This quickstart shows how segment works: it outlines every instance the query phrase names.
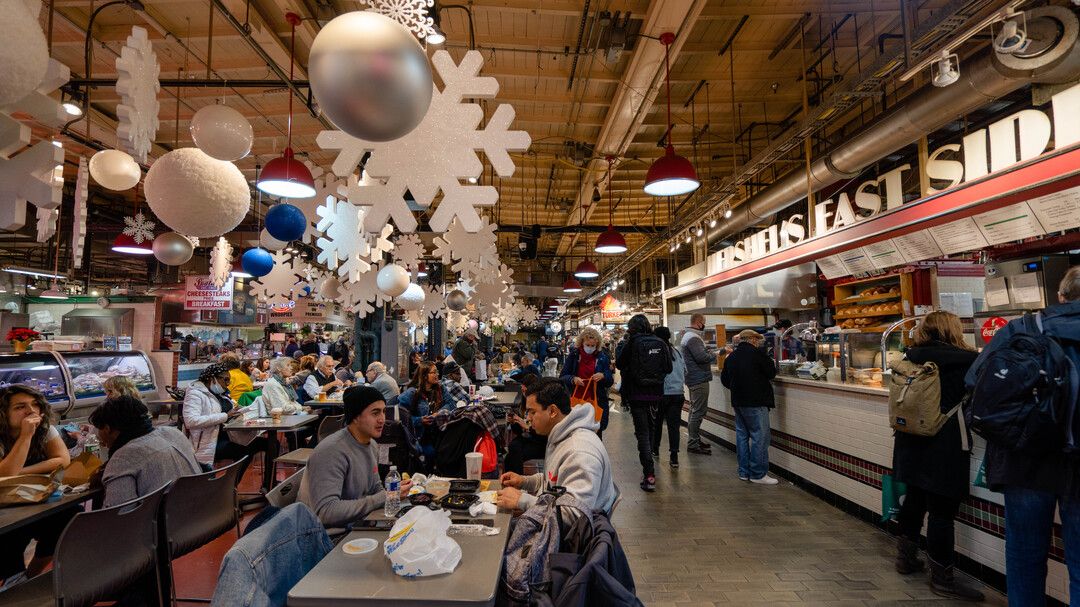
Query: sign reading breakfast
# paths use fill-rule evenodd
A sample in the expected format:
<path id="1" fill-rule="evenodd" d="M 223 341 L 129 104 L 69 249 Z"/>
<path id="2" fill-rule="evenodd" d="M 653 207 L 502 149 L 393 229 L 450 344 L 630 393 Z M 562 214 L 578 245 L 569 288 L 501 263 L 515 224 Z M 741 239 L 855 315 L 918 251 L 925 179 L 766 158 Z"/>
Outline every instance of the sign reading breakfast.
<path id="1" fill-rule="evenodd" d="M 220 288 L 216 286 L 210 276 L 187 276 L 186 280 L 185 297 L 185 310 L 231 310 L 233 306 L 233 284 L 230 279 Z"/>

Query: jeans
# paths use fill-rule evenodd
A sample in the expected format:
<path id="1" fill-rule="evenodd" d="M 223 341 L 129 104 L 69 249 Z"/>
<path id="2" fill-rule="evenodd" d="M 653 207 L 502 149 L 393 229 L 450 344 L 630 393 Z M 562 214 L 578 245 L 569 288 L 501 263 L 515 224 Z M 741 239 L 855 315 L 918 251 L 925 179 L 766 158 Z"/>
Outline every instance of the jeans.
<path id="1" fill-rule="evenodd" d="M 629 406 L 632 417 L 640 462 L 643 470 L 643 476 L 651 476 L 655 475 L 654 463 L 651 452 L 652 421 L 650 410 L 659 401 L 630 401 Z"/>
<path id="2" fill-rule="evenodd" d="M 710 381 L 688 387 L 691 404 L 688 423 L 688 448 L 695 448 L 701 446 L 700 427 L 708 406 Z"/>
<path id="3" fill-rule="evenodd" d="M 768 449 L 770 441 L 769 411 L 768 407 L 734 407 L 736 419 L 736 441 L 738 465 L 738 473 L 740 478 L 759 479 L 765 476 L 768 471 Z"/>
<path id="4" fill-rule="evenodd" d="M 903 536 L 917 543 L 920 537 L 924 517 L 929 514 L 927 526 L 927 553 L 931 560 L 943 566 L 951 566 L 955 563 L 954 546 L 955 539 L 954 528 L 954 520 L 961 503 L 960 499 L 936 494 L 915 486 L 909 485 L 898 518 Z"/>
<path id="5" fill-rule="evenodd" d="M 1069 590 L 1073 604 L 1080 604 L 1080 505 L 1073 500 L 1059 499 L 1052 493 L 1008 486 L 1004 490 L 1005 499 L 1007 596 L 1010 607 L 1040 607 L 1046 604 L 1046 586 L 1047 564 L 1055 506 L 1059 506 L 1065 550 L 1065 558 L 1069 573 Z"/>
<path id="6" fill-rule="evenodd" d="M 659 454 L 664 425 L 667 425 L 669 437 L 669 452 L 674 456 L 679 452 L 680 442 L 679 426 L 683 400 L 683 395 L 665 395 L 663 400 L 653 409 L 651 444 L 653 454 Z"/>

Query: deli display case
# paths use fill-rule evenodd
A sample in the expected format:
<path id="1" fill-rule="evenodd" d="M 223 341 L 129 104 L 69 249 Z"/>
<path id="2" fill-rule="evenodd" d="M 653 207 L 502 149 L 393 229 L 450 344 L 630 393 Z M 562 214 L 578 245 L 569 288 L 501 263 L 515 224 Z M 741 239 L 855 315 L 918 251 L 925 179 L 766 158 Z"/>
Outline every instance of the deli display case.
<path id="1" fill-rule="evenodd" d="M 42 392 L 56 413 L 63 414 L 71 407 L 73 399 L 70 392 L 68 378 L 64 371 L 64 363 L 56 353 L 47 351 L 0 355 L 0 389 L 15 384 L 27 385 Z"/>

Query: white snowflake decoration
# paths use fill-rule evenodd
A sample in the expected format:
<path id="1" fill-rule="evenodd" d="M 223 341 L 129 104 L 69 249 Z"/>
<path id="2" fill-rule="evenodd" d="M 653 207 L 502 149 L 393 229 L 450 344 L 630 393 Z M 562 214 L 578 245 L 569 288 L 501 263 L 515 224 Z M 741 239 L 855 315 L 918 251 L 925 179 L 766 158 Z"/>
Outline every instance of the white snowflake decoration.
<path id="1" fill-rule="evenodd" d="M 160 124 L 158 116 L 160 108 L 157 95 L 160 90 L 159 75 L 160 67 L 146 30 L 135 25 L 115 63 L 118 75 L 116 89 L 121 99 L 117 107 L 118 126 L 117 135 L 124 149 L 139 163 L 145 163 Z"/>
<path id="2" fill-rule="evenodd" d="M 37 242 L 42 243 L 46 242 L 56 234 L 59 215 L 59 209 L 55 209 L 51 210 L 43 208 L 38 208 L 36 212 L 37 216 Z"/>
<path id="3" fill-rule="evenodd" d="M 443 235 L 434 238 L 434 255 L 442 260 L 443 264 L 450 264 L 453 271 L 461 273 L 465 278 L 479 278 L 498 268 L 499 264 L 496 231 L 497 225 L 489 222 L 487 218 L 481 220 L 481 229 L 475 233 L 469 233 L 460 221 L 454 221 Z"/>
<path id="4" fill-rule="evenodd" d="M 187 239 L 192 243 L 193 248 L 198 248 L 200 245 L 200 237 L 189 236 L 181 234 L 183 236 Z"/>
<path id="5" fill-rule="evenodd" d="M 425 247 L 419 236 L 414 234 L 403 234 L 394 242 L 393 259 L 400 264 L 409 268 L 414 282 L 418 276 L 419 265 L 427 255 Z"/>
<path id="6" fill-rule="evenodd" d="M 525 325 L 532 325 L 536 324 L 539 318 L 539 312 L 535 306 L 525 306 L 520 315 L 521 323 Z"/>
<path id="7" fill-rule="evenodd" d="M 425 289 L 425 301 L 423 311 L 427 317 L 445 319 L 449 310 L 446 306 L 445 297 L 439 290 L 433 287 L 429 287 Z"/>
<path id="8" fill-rule="evenodd" d="M 385 255 L 394 249 L 394 243 L 389 239 L 393 232 L 393 226 L 388 224 L 383 226 L 381 230 L 376 230 L 375 233 L 369 235 L 369 242 L 371 250 L 371 257 L 372 261 L 381 261 Z"/>
<path id="9" fill-rule="evenodd" d="M 283 251 L 273 253 L 274 265 L 269 273 L 252 281 L 249 293 L 254 296 L 264 298 L 269 303 L 277 303 L 292 300 L 293 296 L 301 287 L 296 284 L 300 281 L 299 272 L 295 269 L 291 255 Z"/>
<path id="10" fill-rule="evenodd" d="M 134 216 L 124 216 L 124 222 L 126 226 L 123 230 L 123 234 L 131 236 L 136 243 L 140 244 L 146 241 L 152 241 L 154 237 L 155 222 L 149 221 L 141 211 Z"/>
<path id="11" fill-rule="evenodd" d="M 210 260 L 210 276 L 216 287 L 220 289 L 230 279 L 232 268 L 232 254 L 233 248 L 224 237 L 220 237 L 211 251 Z"/>
<path id="12" fill-rule="evenodd" d="M 376 276 L 380 267 L 374 265 L 369 271 L 360 275 L 359 280 L 349 283 L 342 283 L 340 291 L 343 305 L 355 313 L 359 318 L 363 318 L 374 311 L 376 306 L 380 306 L 389 301 L 389 297 L 382 293 L 376 286 Z"/>
<path id="13" fill-rule="evenodd" d="M 429 9 L 434 8 L 434 0 L 367 0 L 363 3 L 370 7 L 367 11 L 379 13 L 396 21 L 414 33 L 418 38 L 423 39 L 435 33 L 433 18 L 429 14 Z"/>
<path id="14" fill-rule="evenodd" d="M 301 280 L 297 285 L 301 290 L 306 287 L 310 289 L 315 292 L 321 281 L 329 275 L 320 268 L 311 264 L 305 263 L 300 269 Z M 321 298 L 316 292 L 316 299 Z"/>
<path id="15" fill-rule="evenodd" d="M 487 316 L 496 315 L 504 301 L 506 285 L 500 282 L 487 282 L 476 285 L 471 301 L 475 305 L 482 315 Z"/>
<path id="16" fill-rule="evenodd" d="M 345 201 L 328 198 L 325 203 L 315 209 L 319 219 L 315 229 L 326 236 L 317 238 L 316 245 L 320 250 L 316 261 L 326 264 L 327 268 L 351 282 L 356 282 L 361 274 L 370 270 L 371 246 L 361 230 L 366 210 L 355 206 Z"/>
<path id="17" fill-rule="evenodd" d="M 436 51 L 431 60 L 445 85 L 441 91 L 434 87 L 433 98 L 427 114 L 415 129 L 403 137 L 390 142 L 368 142 L 339 131 L 323 131 L 316 139 L 322 150 L 340 150 L 332 168 L 336 175 L 352 174 L 366 153 L 372 152 L 365 168 L 373 179 L 372 186 L 350 190 L 349 199 L 353 204 L 372 207 L 365 220 L 367 231 L 374 232 L 392 219 L 401 232 L 415 232 L 417 222 L 404 198 L 405 190 L 411 192 L 417 204 L 429 208 L 441 189 L 444 196 L 429 223 L 434 231 L 445 231 L 456 216 L 468 232 L 476 232 L 483 227 L 475 207 L 495 205 L 499 193 L 493 186 L 463 185 L 463 180 L 480 178 L 484 167 L 476 151 L 482 150 L 500 177 L 512 177 L 516 167 L 509 151 L 526 151 L 532 142 L 527 131 L 508 131 L 515 114 L 513 107 L 505 104 L 498 106 L 485 127 L 478 129 L 485 112 L 477 103 L 463 103 L 463 99 L 491 99 L 497 94 L 499 86 L 495 78 L 478 76 L 484 60 L 479 51 L 468 51 L 458 66 L 447 51 Z"/>
<path id="18" fill-rule="evenodd" d="M 319 235 L 319 231 L 315 226 L 317 220 L 313 221 L 317 216 L 317 209 L 331 200 L 342 200 L 347 198 L 339 192 L 345 187 L 346 180 L 338 178 L 309 161 L 305 161 L 305 164 L 313 174 L 316 193 L 313 197 L 291 199 L 290 202 L 302 210 L 308 221 L 306 230 L 300 240 L 305 243 L 315 242 Z"/>
<path id="19" fill-rule="evenodd" d="M 74 196 L 74 204 L 72 242 L 73 267 L 81 269 L 85 248 L 85 240 L 87 232 L 87 223 L 88 209 L 87 205 L 89 176 L 87 160 L 80 157 Z"/>

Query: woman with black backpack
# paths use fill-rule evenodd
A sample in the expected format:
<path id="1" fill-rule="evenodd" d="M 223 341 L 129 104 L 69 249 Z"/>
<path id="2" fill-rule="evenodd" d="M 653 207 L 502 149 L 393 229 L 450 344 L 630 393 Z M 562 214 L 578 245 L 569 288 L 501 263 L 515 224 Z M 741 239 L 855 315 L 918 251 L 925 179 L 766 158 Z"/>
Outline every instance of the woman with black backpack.
<path id="1" fill-rule="evenodd" d="M 921 436 L 899 431 L 895 433 L 893 459 L 894 479 L 907 484 L 907 492 L 898 517 L 901 529 L 896 566 L 898 573 L 908 574 L 923 570 L 924 564 L 918 557 L 918 544 L 924 519 L 929 515 L 927 526 L 927 552 L 930 563 L 930 588 L 937 595 L 974 602 L 983 600 L 984 594 L 954 578 L 954 520 L 962 501 L 969 493 L 970 453 L 963 450 L 959 417 L 964 412 L 957 410 L 934 436 Z M 919 365 L 931 362 L 937 366 L 940 380 L 940 409 L 943 414 L 951 411 L 965 397 L 964 376 L 977 358 L 977 352 L 965 342 L 959 317 L 949 312 L 939 311 L 928 314 L 916 328 L 912 346 L 906 352 L 907 360 Z"/>
<path id="2" fill-rule="evenodd" d="M 619 393 L 624 403 L 629 403 L 643 476 L 640 487 L 648 493 L 656 490 L 655 470 L 651 444 L 652 428 L 651 410 L 662 402 L 664 393 L 664 379 L 672 369 L 669 347 L 664 341 L 654 335 L 647 317 L 638 313 L 629 319 L 627 336 L 617 347 L 616 364 L 621 373 L 622 381 Z"/>

